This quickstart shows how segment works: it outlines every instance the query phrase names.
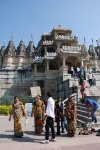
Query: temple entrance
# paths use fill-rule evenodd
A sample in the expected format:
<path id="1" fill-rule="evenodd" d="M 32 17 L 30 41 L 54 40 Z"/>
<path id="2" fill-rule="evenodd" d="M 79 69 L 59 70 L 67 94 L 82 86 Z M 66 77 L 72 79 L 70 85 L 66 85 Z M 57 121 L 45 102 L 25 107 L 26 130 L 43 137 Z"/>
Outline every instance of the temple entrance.
<path id="1" fill-rule="evenodd" d="M 70 66 L 74 66 L 81 67 L 81 63 L 79 59 L 77 57 L 73 56 L 69 56 L 66 60 L 66 65 Z"/>
<path id="2" fill-rule="evenodd" d="M 70 75 L 76 74 L 74 73 L 78 71 L 77 70 L 80 70 L 81 66 L 81 62 L 80 61 L 77 57 L 73 56 L 69 56 L 66 60 L 66 62 L 65 62 L 68 67 L 68 74 L 72 74 Z M 78 68 L 79 69 L 77 69 L 77 68 Z"/>

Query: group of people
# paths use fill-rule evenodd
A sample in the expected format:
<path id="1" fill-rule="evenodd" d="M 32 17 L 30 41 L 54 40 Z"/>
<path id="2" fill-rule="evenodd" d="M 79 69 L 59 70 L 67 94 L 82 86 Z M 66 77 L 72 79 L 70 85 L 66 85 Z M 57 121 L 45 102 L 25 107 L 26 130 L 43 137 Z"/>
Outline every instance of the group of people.
<path id="1" fill-rule="evenodd" d="M 52 137 L 51 139 L 52 141 L 56 141 L 56 135 L 55 133 L 54 120 L 57 124 L 57 135 L 60 135 L 60 121 L 61 123 L 62 133 L 64 133 L 64 128 L 66 129 L 67 133 L 67 135 L 71 137 L 75 135 L 76 133 L 76 106 L 75 102 L 71 96 L 68 99 L 65 105 L 65 107 L 63 107 L 63 103 L 61 102 L 61 98 L 59 97 L 56 103 L 53 99 L 50 92 L 47 92 L 47 100 L 46 104 L 41 100 L 40 95 L 37 95 L 36 97 L 36 101 L 34 102 L 31 116 L 34 116 L 35 130 L 36 133 L 39 134 L 43 132 L 43 125 L 45 121 L 45 140 L 42 141 L 42 143 L 49 143 L 49 128 L 51 128 Z M 24 108 L 24 106 L 21 101 L 20 101 L 18 96 L 15 96 L 14 99 L 14 104 L 12 105 L 12 109 L 11 113 L 9 117 L 9 120 L 10 122 L 12 115 L 14 119 L 14 133 L 15 137 L 22 137 L 23 135 L 23 133 L 21 123 L 23 115 L 27 118 Z"/>
<path id="2" fill-rule="evenodd" d="M 72 75 L 72 77 L 79 78 L 80 78 L 80 75 L 83 75 L 84 79 L 86 79 L 86 73 L 84 67 L 82 65 L 82 68 L 79 67 L 75 65 L 73 66 L 69 66 L 68 69 L 68 73 Z"/>

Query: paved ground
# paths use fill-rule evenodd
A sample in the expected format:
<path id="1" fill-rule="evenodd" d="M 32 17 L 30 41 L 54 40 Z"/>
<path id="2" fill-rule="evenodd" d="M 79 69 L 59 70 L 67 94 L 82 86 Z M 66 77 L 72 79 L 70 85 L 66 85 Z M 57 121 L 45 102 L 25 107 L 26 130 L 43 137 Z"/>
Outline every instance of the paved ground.
<path id="1" fill-rule="evenodd" d="M 98 138 L 95 134 L 89 135 L 75 135 L 77 136 L 72 138 L 66 137 L 66 134 L 61 134 L 61 135 L 56 137 L 57 141 L 55 142 L 51 142 L 48 144 L 42 144 L 41 141 L 42 140 L 44 139 L 44 132 L 40 135 L 36 135 L 34 132 L 33 122 L 33 118 L 30 118 L 29 116 L 29 121 L 27 125 L 25 127 L 25 118 L 23 118 L 23 123 L 24 137 L 22 138 L 17 138 L 13 137 L 13 118 L 11 122 L 8 121 L 8 117 L 0 117 L 0 150 L 4 150 L 8 148 L 10 150 L 23 150 L 21 149 L 28 150 L 87 150 L 85 149 L 92 150 L 100 150 L 100 135 Z"/>

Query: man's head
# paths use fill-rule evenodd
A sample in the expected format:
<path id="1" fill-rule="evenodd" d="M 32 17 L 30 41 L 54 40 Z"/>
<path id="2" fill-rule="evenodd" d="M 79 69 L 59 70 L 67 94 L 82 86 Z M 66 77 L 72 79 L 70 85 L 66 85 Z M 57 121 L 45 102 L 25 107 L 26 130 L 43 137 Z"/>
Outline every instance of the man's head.
<path id="1" fill-rule="evenodd" d="M 47 92 L 47 96 L 50 97 L 51 97 L 51 92 Z"/>
<path id="2" fill-rule="evenodd" d="M 68 98 L 68 101 L 72 101 L 73 99 L 72 95 L 71 97 L 70 95 Z"/>
<path id="3" fill-rule="evenodd" d="M 57 100 L 59 103 L 61 101 L 61 97 L 58 97 Z"/>

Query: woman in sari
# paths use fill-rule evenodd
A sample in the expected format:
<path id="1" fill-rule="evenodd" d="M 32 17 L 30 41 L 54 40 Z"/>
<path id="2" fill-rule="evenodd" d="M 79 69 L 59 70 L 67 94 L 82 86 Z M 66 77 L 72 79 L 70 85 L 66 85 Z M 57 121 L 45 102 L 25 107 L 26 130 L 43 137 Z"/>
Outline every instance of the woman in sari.
<path id="1" fill-rule="evenodd" d="M 14 118 L 14 136 L 17 137 L 22 137 L 23 135 L 23 131 L 21 125 L 23 115 L 23 113 L 26 118 L 26 116 L 23 104 L 20 100 L 19 102 L 19 97 L 17 96 L 14 97 L 14 102 L 12 106 L 12 110 L 9 118 L 9 121 L 11 121 L 12 114 Z"/>
<path id="2" fill-rule="evenodd" d="M 83 82 L 84 84 L 84 78 L 83 74 L 80 74 L 79 78 L 79 82 L 81 86 Z"/>
<path id="3" fill-rule="evenodd" d="M 75 102 L 72 97 L 69 97 L 66 103 L 65 109 L 67 122 L 68 128 L 68 136 L 73 137 L 71 136 L 75 136 L 76 132 L 76 106 Z"/>
<path id="4" fill-rule="evenodd" d="M 36 98 L 36 100 L 33 105 L 32 114 L 31 116 L 34 116 L 35 129 L 35 133 L 38 134 L 42 133 L 43 131 L 43 121 L 44 117 L 45 107 L 44 102 L 40 99 L 40 95 L 37 95 Z"/>

